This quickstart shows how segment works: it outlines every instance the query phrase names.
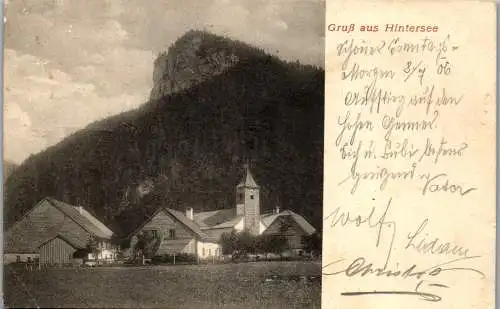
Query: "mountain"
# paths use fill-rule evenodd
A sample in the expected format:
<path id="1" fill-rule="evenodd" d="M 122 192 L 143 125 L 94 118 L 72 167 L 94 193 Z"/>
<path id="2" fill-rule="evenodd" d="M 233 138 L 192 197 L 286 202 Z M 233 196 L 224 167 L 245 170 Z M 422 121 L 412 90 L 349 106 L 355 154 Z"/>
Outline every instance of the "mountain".
<path id="1" fill-rule="evenodd" d="M 248 57 L 248 55 L 255 51 L 242 42 L 231 40 L 205 32 L 193 30 L 188 32 L 177 40 L 167 51 L 160 54 L 155 61 L 154 65 L 153 78 L 154 85 L 151 91 L 151 99 L 158 99 L 175 92 L 186 89 L 212 77 L 220 74 L 237 63 L 240 57 Z"/>
<path id="2" fill-rule="evenodd" d="M 4 160 L 3 163 L 3 175 L 4 183 L 7 179 L 18 166 L 14 163 L 7 160 Z"/>
<path id="3" fill-rule="evenodd" d="M 161 204 L 181 211 L 189 205 L 196 211 L 203 211 L 235 207 L 235 187 L 242 177 L 244 161 L 250 159 L 253 173 L 261 188 L 262 211 L 274 208 L 278 200 L 281 207 L 293 210 L 303 215 L 317 228 L 321 229 L 322 216 L 324 72 L 321 68 L 283 61 L 247 44 L 204 32 L 191 31 L 174 43 L 168 53 L 159 55 L 155 63 L 154 75 L 155 82 L 150 101 L 139 108 L 92 124 L 42 152 L 27 159 L 17 168 L 7 182 L 5 217 L 9 226 L 45 195 L 86 207 L 121 235 L 127 235 Z M 175 67 L 171 63 L 183 63 Z"/>

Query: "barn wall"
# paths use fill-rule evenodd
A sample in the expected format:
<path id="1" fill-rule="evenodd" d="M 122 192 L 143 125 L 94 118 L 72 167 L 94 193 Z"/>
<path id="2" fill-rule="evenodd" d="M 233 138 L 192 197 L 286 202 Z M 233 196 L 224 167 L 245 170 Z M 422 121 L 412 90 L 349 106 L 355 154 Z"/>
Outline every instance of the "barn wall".
<path id="1" fill-rule="evenodd" d="M 58 232 L 69 237 L 88 240 L 90 236 L 84 229 L 63 213 L 47 202 L 43 201 L 29 214 L 18 222 L 6 233 L 5 243 L 5 247 L 9 251 L 13 252 L 20 251 L 35 251 L 40 244 L 50 236 Z"/>
<path id="2" fill-rule="evenodd" d="M 175 219 L 171 215 L 164 211 L 161 211 L 154 216 L 139 232 L 140 233 L 146 231 L 156 230 L 162 240 L 156 254 L 158 255 L 178 253 L 196 254 L 196 241 L 193 232 Z M 175 229 L 175 238 L 169 238 L 169 229 Z M 134 248 L 137 242 L 137 237 L 133 236 L 131 243 L 131 248 Z"/>
<path id="3" fill-rule="evenodd" d="M 5 248 L 9 251 L 13 252 L 20 251 L 32 251 L 36 250 L 36 246 L 46 239 L 45 238 L 48 230 L 55 226 L 60 225 L 64 222 L 64 215 L 52 207 L 48 202 L 44 201 L 36 206 L 31 213 L 24 217 L 10 228 L 5 237 Z"/>
<path id="4" fill-rule="evenodd" d="M 34 259 L 39 258 L 39 254 L 35 253 L 6 253 L 5 255 L 4 253 L 4 258 L 3 263 L 6 264 L 14 263 L 18 262 L 18 256 L 19 258 L 19 262 L 27 262 L 29 257 L 32 260 L 36 260 Z"/>
<path id="5" fill-rule="evenodd" d="M 40 263 L 45 264 L 61 264 L 70 263 L 74 252 L 77 251 L 65 241 L 60 238 L 54 238 L 46 243 L 40 247 Z"/>

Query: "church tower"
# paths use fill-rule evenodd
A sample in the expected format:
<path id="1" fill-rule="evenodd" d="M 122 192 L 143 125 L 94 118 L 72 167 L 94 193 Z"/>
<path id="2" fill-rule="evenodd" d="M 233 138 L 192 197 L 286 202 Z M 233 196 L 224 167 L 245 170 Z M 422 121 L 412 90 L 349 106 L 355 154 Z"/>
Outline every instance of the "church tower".
<path id="1" fill-rule="evenodd" d="M 249 164 L 244 164 L 245 173 L 242 182 L 236 186 L 236 212 L 238 216 L 243 215 L 244 217 L 244 229 L 254 235 L 258 235 L 260 231 L 260 188 L 256 183 L 250 171 Z"/>

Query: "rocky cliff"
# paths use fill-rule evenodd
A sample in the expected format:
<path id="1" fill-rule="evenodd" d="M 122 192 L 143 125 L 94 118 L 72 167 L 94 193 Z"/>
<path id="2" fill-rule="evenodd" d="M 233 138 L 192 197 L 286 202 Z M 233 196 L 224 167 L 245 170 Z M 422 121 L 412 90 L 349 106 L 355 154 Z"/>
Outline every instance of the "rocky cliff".
<path id="1" fill-rule="evenodd" d="M 140 108 L 94 123 L 70 136 L 58 144 L 28 159 L 16 169 L 7 181 L 5 216 L 8 226 L 46 195 L 71 203 L 85 206 L 120 234 L 127 235 L 160 205 L 182 210 L 188 206 L 198 211 L 235 207 L 235 187 L 242 175 L 242 165 L 246 159 L 251 158 L 253 172 L 262 189 L 262 211 L 274 208 L 278 199 L 282 208 L 288 208 L 302 214 L 317 227 L 321 228 L 322 216 L 324 73 L 321 69 L 296 63 L 286 63 L 252 46 L 208 33 L 194 31 L 188 33 L 172 45 L 168 52 L 159 56 L 155 63 L 155 86 L 151 94 L 152 99 Z"/>

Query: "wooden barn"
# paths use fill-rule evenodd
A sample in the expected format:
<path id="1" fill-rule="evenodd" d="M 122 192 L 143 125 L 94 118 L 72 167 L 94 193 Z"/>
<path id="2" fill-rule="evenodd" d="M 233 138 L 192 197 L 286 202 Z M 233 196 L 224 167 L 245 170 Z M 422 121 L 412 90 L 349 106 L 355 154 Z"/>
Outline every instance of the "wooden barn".
<path id="1" fill-rule="evenodd" d="M 265 228 L 262 233 L 264 235 L 282 236 L 287 240 L 289 249 L 295 253 L 299 254 L 304 250 L 303 237 L 315 234 L 315 229 L 301 216 L 290 210 L 280 211 L 277 208 L 273 213 L 261 215 L 261 221 Z"/>
<path id="2" fill-rule="evenodd" d="M 77 251 L 86 249 L 91 243 L 98 247 L 99 256 L 95 257 L 91 255 L 87 257 L 97 259 L 113 259 L 117 255 L 112 242 L 113 232 L 82 207 L 67 204 L 49 197 L 38 203 L 6 232 L 4 247 L 8 253 L 14 255 L 18 252 L 33 252 L 38 254 L 40 263 L 51 265 L 60 265 L 70 263 Z"/>
<path id="3" fill-rule="evenodd" d="M 42 243 L 38 246 L 38 250 L 40 257 L 40 263 L 45 265 L 64 264 L 70 263 L 73 258 L 76 251 L 81 250 L 86 248 L 86 244 L 82 242 L 77 239 L 71 239 L 71 240 L 63 235 L 58 234 L 57 236 L 51 237 Z"/>

